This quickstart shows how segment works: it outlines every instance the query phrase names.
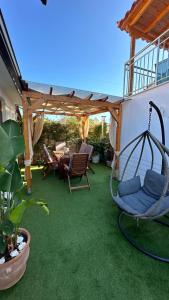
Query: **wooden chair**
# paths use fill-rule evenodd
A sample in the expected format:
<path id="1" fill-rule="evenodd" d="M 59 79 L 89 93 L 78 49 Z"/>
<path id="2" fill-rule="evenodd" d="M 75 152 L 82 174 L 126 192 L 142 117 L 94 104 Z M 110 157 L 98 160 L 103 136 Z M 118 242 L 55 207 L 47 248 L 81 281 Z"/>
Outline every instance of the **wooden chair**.
<path id="1" fill-rule="evenodd" d="M 55 171 L 58 167 L 58 163 L 56 159 L 50 155 L 48 150 L 45 144 L 43 144 L 44 152 L 45 155 L 44 156 L 43 174 L 43 178 L 45 179 L 49 174 L 52 170 L 53 171 L 55 172 Z"/>
<path id="2" fill-rule="evenodd" d="M 90 164 L 91 157 L 93 152 L 94 147 L 91 145 L 86 143 L 82 143 L 80 148 L 79 153 L 87 153 L 89 155 L 88 160 L 88 169 L 92 171 L 93 174 L 95 174 L 95 173 Z"/>
<path id="3" fill-rule="evenodd" d="M 87 170 L 88 164 L 89 155 L 86 153 L 74 153 L 71 158 L 70 161 L 69 165 L 66 164 L 64 165 L 65 175 L 68 179 L 70 193 L 72 190 L 86 188 L 90 189 L 90 186 L 87 174 Z M 70 179 L 73 177 L 79 177 L 82 179 L 83 176 L 85 176 L 87 181 L 87 184 L 85 185 L 72 186 L 71 183 Z"/>

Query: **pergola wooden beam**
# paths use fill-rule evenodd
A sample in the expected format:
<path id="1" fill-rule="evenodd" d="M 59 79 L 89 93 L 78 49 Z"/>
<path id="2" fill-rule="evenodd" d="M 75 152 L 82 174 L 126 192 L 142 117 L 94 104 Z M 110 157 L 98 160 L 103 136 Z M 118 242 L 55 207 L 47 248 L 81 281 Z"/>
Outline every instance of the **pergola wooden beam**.
<path id="1" fill-rule="evenodd" d="M 23 129 L 25 145 L 25 162 L 29 162 L 31 159 L 30 154 L 29 137 L 29 127 L 28 122 L 30 117 L 28 111 L 28 106 L 26 97 L 22 97 L 23 113 Z M 31 170 L 30 165 L 27 164 L 29 163 L 25 163 L 25 175 L 27 183 L 27 190 L 29 194 L 31 192 L 32 182 Z"/>
<path id="2" fill-rule="evenodd" d="M 33 113 L 35 110 L 40 109 L 44 109 L 46 103 L 51 104 L 53 108 L 56 104 L 54 103 L 58 103 L 59 106 L 64 109 L 65 105 L 64 105 L 65 101 L 67 103 L 66 105 L 80 105 L 82 109 L 82 106 L 97 107 L 104 110 L 105 112 L 106 107 L 111 106 L 115 108 L 118 108 L 120 104 L 116 103 L 105 102 L 105 98 L 104 97 L 102 101 L 100 98 L 100 101 L 96 100 L 84 100 L 80 98 L 76 97 L 71 97 L 60 95 L 54 95 L 44 94 L 36 92 L 29 91 L 25 91 L 24 93 L 23 91 L 23 96 L 27 98 L 29 97 L 31 100 L 31 104 L 29 107 L 29 111 Z"/>

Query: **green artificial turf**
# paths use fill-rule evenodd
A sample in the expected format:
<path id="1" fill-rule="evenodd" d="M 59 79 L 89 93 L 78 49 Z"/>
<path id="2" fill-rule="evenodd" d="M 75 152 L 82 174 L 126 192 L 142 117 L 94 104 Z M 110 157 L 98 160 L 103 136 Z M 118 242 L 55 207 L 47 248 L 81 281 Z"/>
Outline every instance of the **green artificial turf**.
<path id="1" fill-rule="evenodd" d="M 27 268 L 25 275 L 17 285 L 6 291 L 0 292 L 0 300 L 55 300 L 106 300 L 117 299 L 121 300 L 125 299 L 145 299 L 143 300 L 160 299 L 167 300 L 169 296 L 169 264 L 161 263 L 145 256 L 132 247 L 122 236 L 117 227 L 117 215 L 118 211 L 115 205 L 113 205 L 109 190 L 109 181 L 110 169 L 101 165 L 95 167 L 96 175 L 90 173 L 91 191 L 85 190 L 74 191 L 71 195 L 69 192 L 67 182 L 60 180 L 52 175 L 45 180 L 42 180 L 40 170 L 36 169 L 33 172 L 33 192 L 32 197 L 36 198 L 45 199 L 48 203 L 51 215 L 47 216 L 39 208 L 32 208 L 26 212 L 24 223 L 22 225 L 30 231 L 31 235 L 31 250 Z M 161 241 L 169 239 L 169 233 L 161 231 L 157 238 Z"/>

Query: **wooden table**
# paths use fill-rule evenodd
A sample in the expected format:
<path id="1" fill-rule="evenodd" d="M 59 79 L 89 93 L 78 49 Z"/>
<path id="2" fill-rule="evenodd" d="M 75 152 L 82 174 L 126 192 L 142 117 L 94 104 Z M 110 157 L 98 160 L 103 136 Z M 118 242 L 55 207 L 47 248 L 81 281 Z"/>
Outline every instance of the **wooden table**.
<path id="1" fill-rule="evenodd" d="M 62 153 L 60 153 L 57 151 L 53 151 L 54 155 L 56 158 L 58 162 L 58 166 L 59 176 L 61 178 L 65 178 L 65 173 L 64 166 L 65 164 L 69 165 L 70 159 L 70 153 L 66 154 Z"/>

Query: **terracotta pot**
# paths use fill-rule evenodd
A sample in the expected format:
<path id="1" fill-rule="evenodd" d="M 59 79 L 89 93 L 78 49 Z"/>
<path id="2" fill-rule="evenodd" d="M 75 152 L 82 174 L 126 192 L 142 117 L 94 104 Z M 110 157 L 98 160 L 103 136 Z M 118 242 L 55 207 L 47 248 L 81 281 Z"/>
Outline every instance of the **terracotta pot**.
<path id="1" fill-rule="evenodd" d="M 25 246 L 18 256 L 5 263 L 1 265 L 0 266 L 0 290 L 4 290 L 9 288 L 17 283 L 22 277 L 26 269 L 26 266 L 29 255 L 30 247 L 29 248 L 30 240 L 30 236 L 29 232 L 25 229 L 23 228 L 18 229 L 27 236 L 27 242 Z"/>

